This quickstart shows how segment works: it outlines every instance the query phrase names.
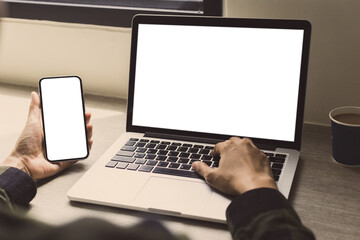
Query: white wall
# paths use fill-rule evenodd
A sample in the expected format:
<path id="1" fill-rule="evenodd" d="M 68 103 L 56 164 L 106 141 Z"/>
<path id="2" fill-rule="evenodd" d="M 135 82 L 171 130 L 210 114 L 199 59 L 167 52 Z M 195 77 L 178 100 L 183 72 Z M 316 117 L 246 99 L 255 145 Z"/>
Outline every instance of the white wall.
<path id="1" fill-rule="evenodd" d="M 127 94 L 130 50 L 131 29 L 77 24 L 60 23 L 45 21 L 11 19 L 6 18 L 2 20 L 0 31 L 0 81 L 32 86 L 36 86 L 39 79 L 45 76 L 72 75 L 77 75 L 82 78 L 85 92 L 94 93 L 99 95 L 114 96 L 126 98 Z"/>
<path id="2" fill-rule="evenodd" d="M 306 101 L 305 114 L 305 121 L 329 125 L 328 113 L 333 107 L 344 105 L 360 105 L 360 0 L 228 0 L 225 15 L 232 17 L 257 18 L 272 18 L 305 19 L 312 23 L 312 32 Z"/>
<path id="3" fill-rule="evenodd" d="M 36 86 L 38 79 L 44 76 L 63 75 L 80 75 L 83 79 L 85 92 L 109 96 L 127 97 L 130 45 L 130 30 L 125 28 L 104 27 L 88 25 L 57 23 L 44 21 L 4 19 L 1 26 L 0 39 L 0 81 Z M 331 108 L 341 105 L 360 105 L 360 13 L 360 1 L 356 0 L 224 0 L 225 10 L 225 16 L 238 17 L 308 19 L 312 24 L 313 28 L 310 55 L 310 61 L 306 102 L 305 121 L 322 124 L 329 124 L 328 113 Z"/>

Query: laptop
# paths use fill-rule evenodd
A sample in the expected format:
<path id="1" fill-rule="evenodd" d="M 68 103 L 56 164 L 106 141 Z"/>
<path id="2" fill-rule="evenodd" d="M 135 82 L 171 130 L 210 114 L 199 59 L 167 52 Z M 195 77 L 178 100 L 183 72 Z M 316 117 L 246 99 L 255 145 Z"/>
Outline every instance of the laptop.
<path id="1" fill-rule="evenodd" d="M 202 161 L 214 168 L 218 167 L 222 157 L 214 157 L 209 153 L 216 143 L 226 140 L 232 136 L 249 137 L 269 157 L 273 174 L 279 189 L 285 197 L 289 195 L 299 157 L 303 122 L 304 106 L 311 26 L 309 22 L 301 20 L 238 19 L 227 18 L 180 16 L 137 15 L 133 20 L 126 130 L 68 192 L 69 200 L 188 218 L 222 223 L 226 222 L 225 212 L 232 199 L 209 186 L 191 167 L 193 161 Z"/>

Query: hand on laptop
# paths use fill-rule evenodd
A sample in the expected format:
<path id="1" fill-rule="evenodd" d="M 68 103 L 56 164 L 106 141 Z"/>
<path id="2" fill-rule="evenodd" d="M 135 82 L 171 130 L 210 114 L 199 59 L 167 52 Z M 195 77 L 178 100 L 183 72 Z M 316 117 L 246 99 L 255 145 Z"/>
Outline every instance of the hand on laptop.
<path id="1" fill-rule="evenodd" d="M 40 101 L 39 95 L 35 92 L 32 92 L 31 97 L 31 101 L 27 121 L 25 127 L 18 140 L 10 156 L 1 162 L 0 165 L 16 167 L 22 170 L 28 174 L 34 179 L 40 179 L 52 176 L 75 163 L 75 161 L 70 161 L 55 163 L 51 163 L 44 158 L 44 147 L 43 143 L 44 139 L 41 116 Z M 92 130 L 93 126 L 90 123 L 91 113 L 85 113 L 86 119 L 89 144 L 90 149 L 93 142 L 91 138 L 92 136 Z"/>
<path id="2" fill-rule="evenodd" d="M 265 154 L 256 147 L 251 140 L 246 138 L 242 139 L 234 137 L 226 141 L 216 144 L 212 152 L 213 155 L 221 155 L 221 159 L 218 168 L 211 168 L 204 163 L 197 161 L 192 166 L 199 174 L 205 178 L 206 182 L 218 190 L 226 194 L 233 195 L 238 195 L 250 190 L 264 187 L 278 189 L 272 177 L 269 161 Z"/>

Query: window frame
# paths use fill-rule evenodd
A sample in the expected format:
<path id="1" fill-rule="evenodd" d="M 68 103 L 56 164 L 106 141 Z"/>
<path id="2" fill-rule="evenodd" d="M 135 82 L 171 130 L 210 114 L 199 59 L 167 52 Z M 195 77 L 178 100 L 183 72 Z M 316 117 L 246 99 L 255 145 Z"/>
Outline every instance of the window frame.
<path id="1" fill-rule="evenodd" d="M 186 14 L 193 15 L 218 16 L 222 16 L 222 4 L 223 0 L 204 0 L 204 14 L 189 13 L 172 11 L 149 9 L 151 10 L 135 9 L 137 8 L 132 9 L 123 7 L 114 7 L 93 5 L 95 6 L 87 5 L 68 5 L 50 4 L 22 1 L 4 0 L 7 4 L 7 17 L 14 18 L 38 20 L 47 20 L 51 21 L 73 23 L 90 24 L 119 27 L 131 27 L 131 21 L 134 15 L 139 14 L 161 14 L 182 15 Z"/>

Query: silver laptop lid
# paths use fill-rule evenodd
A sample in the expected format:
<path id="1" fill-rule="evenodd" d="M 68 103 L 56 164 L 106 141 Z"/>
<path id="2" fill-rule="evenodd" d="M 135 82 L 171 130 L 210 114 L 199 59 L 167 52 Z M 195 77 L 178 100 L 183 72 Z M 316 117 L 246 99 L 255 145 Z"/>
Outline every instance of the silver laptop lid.
<path id="1" fill-rule="evenodd" d="M 231 136 L 250 137 L 257 143 L 289 148 L 300 149 L 303 120 L 306 80 L 311 26 L 307 21 L 291 20 L 240 19 L 191 17 L 156 16 L 138 15 L 133 20 L 128 108 L 127 131 L 144 132 L 161 136 L 183 136 L 191 139 L 208 140 L 215 142 L 226 139 Z"/>

